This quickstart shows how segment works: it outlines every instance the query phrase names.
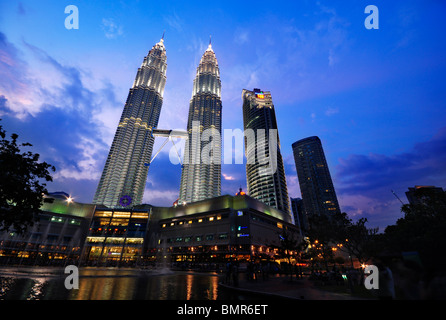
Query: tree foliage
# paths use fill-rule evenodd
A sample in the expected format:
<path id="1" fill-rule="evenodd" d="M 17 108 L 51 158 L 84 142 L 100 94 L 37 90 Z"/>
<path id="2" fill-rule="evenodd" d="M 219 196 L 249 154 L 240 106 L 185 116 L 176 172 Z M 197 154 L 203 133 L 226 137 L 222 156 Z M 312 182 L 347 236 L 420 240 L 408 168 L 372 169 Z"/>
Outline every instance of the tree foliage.
<path id="1" fill-rule="evenodd" d="M 388 226 L 385 230 L 383 241 L 388 249 L 396 253 L 407 252 L 417 252 L 427 272 L 443 272 L 446 267 L 446 256 L 443 254 L 446 247 L 446 194 L 427 188 L 421 188 L 415 191 L 415 196 L 419 201 L 413 204 L 407 204 L 402 206 L 401 211 L 405 214 L 403 218 L 398 219 L 395 225 Z"/>
<path id="2" fill-rule="evenodd" d="M 31 143 L 17 143 L 18 135 L 14 133 L 10 136 L 10 140 L 6 137 L 6 132 L 0 124 L 0 230 L 13 231 L 19 233 L 24 232 L 30 224 L 32 225 L 43 202 L 44 196 L 47 192 L 45 180 L 47 182 L 52 180 L 49 170 L 55 171 L 55 167 L 45 162 L 39 162 L 39 154 L 28 151 L 22 151 L 21 148 L 31 147 Z"/>
<path id="3" fill-rule="evenodd" d="M 356 257 L 360 263 L 366 262 L 376 254 L 375 238 L 378 231 L 378 228 L 366 228 L 367 218 L 361 218 L 355 222 L 345 213 L 338 213 L 330 217 L 322 215 L 310 218 L 310 228 L 308 235 L 310 242 L 310 256 L 314 258 L 320 257 L 328 270 L 328 262 L 334 260 L 334 251 L 339 249 L 346 252 L 351 256 Z"/>

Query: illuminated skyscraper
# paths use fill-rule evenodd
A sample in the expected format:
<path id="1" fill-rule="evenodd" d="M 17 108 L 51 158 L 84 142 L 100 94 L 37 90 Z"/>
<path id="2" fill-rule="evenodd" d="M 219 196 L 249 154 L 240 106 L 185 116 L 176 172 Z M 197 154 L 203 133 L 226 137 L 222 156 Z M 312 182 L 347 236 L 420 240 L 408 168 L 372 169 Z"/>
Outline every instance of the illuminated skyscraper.
<path id="1" fill-rule="evenodd" d="M 142 62 L 130 91 L 108 156 L 104 168 L 93 202 L 97 204 L 102 204 L 108 207 L 126 207 L 142 203 L 143 195 L 153 148 L 154 140 L 152 130 L 157 127 L 163 100 L 163 96 L 166 80 L 166 50 L 162 38 L 149 52 Z"/>
<path id="2" fill-rule="evenodd" d="M 303 201 L 303 207 L 308 217 L 316 215 L 325 215 L 329 217 L 340 210 L 336 194 L 327 163 L 320 139 L 316 136 L 312 136 L 295 142 L 292 145 L 297 173 Z"/>
<path id="3" fill-rule="evenodd" d="M 201 58 L 193 84 L 193 89 L 188 118 L 187 128 L 189 137 L 185 145 L 184 159 L 181 179 L 179 203 L 189 203 L 219 196 L 221 195 L 221 114 L 222 110 L 221 95 L 221 87 L 220 74 L 217 59 L 210 43 L 207 49 Z"/>
<path id="4" fill-rule="evenodd" d="M 245 135 L 245 154 L 247 159 L 246 170 L 248 195 L 263 202 L 268 205 L 290 214 L 290 207 L 283 161 L 280 150 L 280 143 L 277 129 L 277 125 L 275 111 L 270 92 L 257 89 L 250 91 L 245 89 L 242 91 L 243 107 L 243 116 Z M 255 140 L 250 141 L 249 135 L 246 135 L 250 129 L 254 135 Z M 275 143 L 269 139 L 275 137 Z"/>

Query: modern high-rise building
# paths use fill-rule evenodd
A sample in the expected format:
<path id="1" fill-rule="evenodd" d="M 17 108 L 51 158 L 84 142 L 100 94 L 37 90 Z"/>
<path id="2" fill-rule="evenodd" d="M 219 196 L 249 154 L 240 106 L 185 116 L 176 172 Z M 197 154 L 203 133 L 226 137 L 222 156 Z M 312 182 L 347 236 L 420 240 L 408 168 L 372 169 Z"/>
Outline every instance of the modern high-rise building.
<path id="1" fill-rule="evenodd" d="M 433 196 L 441 196 L 441 195 L 446 193 L 446 191 L 444 191 L 442 187 L 428 186 L 417 186 L 413 187 L 409 187 L 407 192 L 405 192 L 407 198 L 409 202 L 409 204 L 414 205 L 420 205 L 424 203 L 427 199 L 425 199 L 426 197 L 430 199 Z"/>
<path id="2" fill-rule="evenodd" d="M 163 97 L 166 80 L 166 52 L 163 37 L 149 52 L 141 64 L 132 87 L 129 92 L 111 148 L 94 198 L 93 203 L 100 204 L 110 207 L 128 207 L 142 202 L 154 141 L 152 130 L 157 127 L 163 101 Z"/>
<path id="3" fill-rule="evenodd" d="M 308 217 L 319 215 L 325 215 L 329 217 L 335 213 L 340 211 L 340 209 L 335 191 L 325 156 L 320 139 L 316 136 L 312 136 L 295 142 L 292 146 L 297 173 L 303 201 L 303 207 Z"/>
<path id="4" fill-rule="evenodd" d="M 307 218 L 304 211 L 303 204 L 303 200 L 300 198 L 290 198 L 292 214 L 293 214 L 294 222 L 295 225 L 298 226 L 302 233 L 306 231 L 308 228 L 308 223 Z"/>
<path id="5" fill-rule="evenodd" d="M 219 68 L 216 56 L 212 48 L 211 42 L 204 53 L 200 61 L 193 84 L 192 97 L 190 101 L 190 105 L 187 128 L 188 134 L 188 140 L 186 140 L 180 188 L 179 203 L 190 203 L 216 197 L 221 195 L 221 126 L 222 120 L 221 85 Z"/>
<path id="6" fill-rule="evenodd" d="M 277 125 L 275 111 L 270 92 L 257 89 L 251 91 L 243 89 L 242 93 L 243 107 L 243 115 L 245 138 L 245 154 L 247 159 L 246 170 L 248 195 L 268 205 L 284 212 L 290 214 L 290 207 L 287 187 L 283 162 L 280 150 L 280 143 L 277 129 Z M 274 141 L 270 140 L 274 137 Z"/>

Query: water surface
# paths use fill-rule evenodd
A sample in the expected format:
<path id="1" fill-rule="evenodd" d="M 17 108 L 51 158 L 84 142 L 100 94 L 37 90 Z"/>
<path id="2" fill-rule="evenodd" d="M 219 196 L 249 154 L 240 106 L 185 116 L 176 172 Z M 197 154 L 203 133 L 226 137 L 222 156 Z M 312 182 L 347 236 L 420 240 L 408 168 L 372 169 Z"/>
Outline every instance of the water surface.
<path id="1" fill-rule="evenodd" d="M 2 268 L 0 272 L 0 299 L 7 300 L 222 300 L 243 298 L 218 288 L 218 283 L 221 275 L 214 273 L 175 272 L 168 270 L 143 271 L 132 269 L 102 268 L 80 268 L 79 289 L 69 290 L 65 288 L 64 281 L 66 276 L 63 269 L 45 268 L 30 268 L 26 269 Z"/>

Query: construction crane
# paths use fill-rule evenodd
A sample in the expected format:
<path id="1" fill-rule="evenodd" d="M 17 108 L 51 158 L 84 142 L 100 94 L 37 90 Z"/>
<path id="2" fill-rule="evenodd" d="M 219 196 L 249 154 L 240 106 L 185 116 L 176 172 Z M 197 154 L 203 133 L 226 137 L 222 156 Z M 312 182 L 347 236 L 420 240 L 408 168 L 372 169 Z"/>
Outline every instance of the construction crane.
<path id="1" fill-rule="evenodd" d="M 404 204 L 401 200 L 392 189 L 391 191 L 396 198 L 400 201 L 403 206 Z"/>

